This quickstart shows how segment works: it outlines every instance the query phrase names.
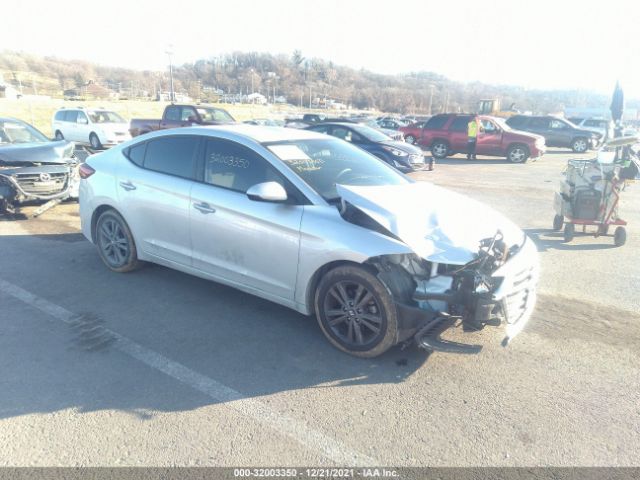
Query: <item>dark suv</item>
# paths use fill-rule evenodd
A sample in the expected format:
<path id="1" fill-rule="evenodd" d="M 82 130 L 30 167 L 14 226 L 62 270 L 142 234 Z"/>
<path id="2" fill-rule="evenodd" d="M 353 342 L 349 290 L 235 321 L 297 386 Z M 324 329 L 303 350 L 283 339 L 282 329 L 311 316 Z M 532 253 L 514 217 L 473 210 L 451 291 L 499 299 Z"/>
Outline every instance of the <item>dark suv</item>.
<path id="1" fill-rule="evenodd" d="M 597 146 L 601 139 L 602 135 L 592 131 L 580 128 L 565 119 L 553 116 L 540 116 L 516 115 L 507 119 L 506 123 L 515 130 L 529 132 L 541 135 L 545 138 L 546 146 L 571 148 L 575 153 L 584 153 L 589 149 Z"/>

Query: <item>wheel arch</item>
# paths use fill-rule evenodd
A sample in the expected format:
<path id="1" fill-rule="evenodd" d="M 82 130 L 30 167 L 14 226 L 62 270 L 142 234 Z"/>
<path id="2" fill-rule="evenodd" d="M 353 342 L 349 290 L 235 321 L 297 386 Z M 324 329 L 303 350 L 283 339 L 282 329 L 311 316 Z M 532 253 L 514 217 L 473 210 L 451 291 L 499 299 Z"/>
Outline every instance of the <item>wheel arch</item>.
<path id="1" fill-rule="evenodd" d="M 316 270 L 312 275 L 310 280 L 307 285 L 305 296 L 306 307 L 311 314 L 315 314 L 314 299 L 319 283 L 326 273 L 338 267 L 345 266 L 356 266 L 369 270 L 372 274 L 377 275 L 379 271 L 368 261 L 361 263 L 349 260 L 334 260 L 323 265 Z"/>
<path id="2" fill-rule="evenodd" d="M 105 212 L 111 210 L 115 211 L 119 215 L 126 221 L 126 220 L 122 214 L 118 209 L 113 206 L 109 204 L 103 204 L 94 209 L 92 214 L 90 231 L 91 233 L 91 240 L 95 245 L 96 239 L 96 230 L 98 218 Z"/>

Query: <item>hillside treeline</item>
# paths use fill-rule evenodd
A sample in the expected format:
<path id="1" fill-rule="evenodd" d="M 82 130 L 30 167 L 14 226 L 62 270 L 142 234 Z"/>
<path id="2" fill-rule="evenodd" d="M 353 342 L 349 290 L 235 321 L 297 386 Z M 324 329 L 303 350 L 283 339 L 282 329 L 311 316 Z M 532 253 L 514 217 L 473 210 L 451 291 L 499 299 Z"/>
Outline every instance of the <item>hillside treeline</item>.
<path id="1" fill-rule="evenodd" d="M 517 86 L 491 85 L 474 81 L 456 82 L 433 72 L 419 72 L 396 75 L 384 75 L 337 65 L 323 59 L 305 58 L 302 52 L 296 51 L 289 55 L 279 55 L 251 52 L 235 52 L 181 65 L 174 66 L 175 89 L 195 99 L 214 101 L 222 95 L 245 95 L 253 90 L 269 97 L 284 97 L 289 104 L 306 106 L 319 100 L 329 99 L 361 109 L 373 108 L 388 112 L 409 113 L 424 113 L 444 111 L 476 111 L 479 99 L 500 98 L 503 109 L 513 105 L 521 111 L 546 112 L 561 111 L 565 106 L 578 107 L 602 107 L 608 105 L 609 97 L 582 90 L 528 90 Z M 91 84 L 103 85 L 105 94 L 117 91 L 121 98 L 155 97 L 156 91 L 168 91 L 168 71 L 144 71 L 104 66 L 85 61 L 72 61 L 51 57 L 42 57 L 25 53 L 4 51 L 0 53 L 0 68 L 4 81 L 22 89 L 23 93 L 35 93 L 61 97 L 65 91 Z M 637 107 L 640 102 L 628 102 Z"/>

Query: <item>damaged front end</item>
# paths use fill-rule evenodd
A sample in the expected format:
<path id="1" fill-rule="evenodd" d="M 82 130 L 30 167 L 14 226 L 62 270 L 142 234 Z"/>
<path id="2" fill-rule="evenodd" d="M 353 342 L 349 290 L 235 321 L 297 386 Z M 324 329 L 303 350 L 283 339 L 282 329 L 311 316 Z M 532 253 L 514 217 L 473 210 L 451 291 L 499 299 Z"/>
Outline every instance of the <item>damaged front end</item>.
<path id="1" fill-rule="evenodd" d="M 386 255 L 369 260 L 378 270 L 380 279 L 390 290 L 396 299 L 401 329 L 399 341 L 414 341 L 421 347 L 431 351 L 442 351 L 454 353 L 478 353 L 482 346 L 459 343 L 442 339 L 441 334 L 451 327 L 460 326 L 466 331 L 478 331 L 487 326 L 505 326 L 505 336 L 502 343 L 505 347 L 522 329 L 529 319 L 535 306 L 538 271 L 537 251 L 531 240 L 525 237 L 521 245 L 507 245 L 501 232 L 497 231 L 493 237 L 481 240 L 476 258 L 464 265 L 451 265 L 429 261 L 414 255 Z"/>
<path id="2" fill-rule="evenodd" d="M 337 185 L 342 200 L 340 212 L 345 220 L 402 242 L 412 249 L 412 254 L 381 255 L 368 260 L 379 271 L 378 276 L 395 298 L 400 324 L 398 343 L 414 340 L 425 349 L 474 354 L 480 347 L 441 340 L 440 333 L 453 326 L 462 326 L 465 331 L 476 331 L 488 326 L 503 326 L 505 330 L 504 346 L 517 335 L 528 321 L 535 306 L 539 266 L 538 252 L 532 241 L 515 225 L 493 209 L 469 198 L 424 182 L 400 187 L 391 186 L 361 187 Z"/>
<path id="3" fill-rule="evenodd" d="M 53 159 L 33 159 L 23 158 L 26 152 L 22 149 L 20 158 L 14 158 L 7 152 L 0 152 L 0 214 L 14 214 L 21 204 L 31 201 L 44 201 L 49 207 L 66 199 L 78 197 L 79 183 L 78 161 L 73 156 L 73 144 L 68 144 L 68 146 L 60 151 Z M 37 213 L 42 213 L 45 209 L 41 207 Z"/>

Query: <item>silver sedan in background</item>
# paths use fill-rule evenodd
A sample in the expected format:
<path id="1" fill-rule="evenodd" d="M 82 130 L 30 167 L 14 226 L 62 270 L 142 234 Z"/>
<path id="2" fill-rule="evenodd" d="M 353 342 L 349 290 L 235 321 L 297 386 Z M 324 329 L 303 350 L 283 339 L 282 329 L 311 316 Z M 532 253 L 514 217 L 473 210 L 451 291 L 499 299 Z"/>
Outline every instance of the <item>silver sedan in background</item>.
<path id="1" fill-rule="evenodd" d="M 310 131 L 247 125 L 233 125 L 167 130 L 146 135 L 89 158 L 81 167 L 80 210 L 83 233 L 95 246 L 105 265 L 115 272 L 128 272 L 149 261 L 225 284 L 316 317 L 323 333 L 334 346 L 352 355 L 374 358 L 400 342 L 415 340 L 422 347 L 433 350 L 471 353 L 481 347 L 447 341 L 439 336 L 449 327 L 463 325 L 466 330 L 478 330 L 487 325 L 506 327 L 505 344 L 521 330 L 533 311 L 538 273 L 538 254 L 533 244 L 520 229 L 494 210 L 470 199 L 425 182 L 415 182 L 369 154 L 341 140 Z"/>

